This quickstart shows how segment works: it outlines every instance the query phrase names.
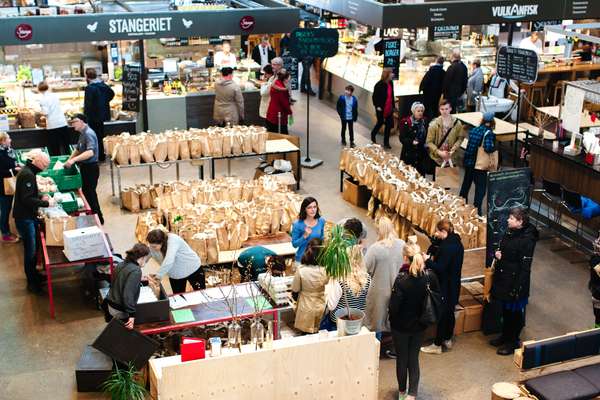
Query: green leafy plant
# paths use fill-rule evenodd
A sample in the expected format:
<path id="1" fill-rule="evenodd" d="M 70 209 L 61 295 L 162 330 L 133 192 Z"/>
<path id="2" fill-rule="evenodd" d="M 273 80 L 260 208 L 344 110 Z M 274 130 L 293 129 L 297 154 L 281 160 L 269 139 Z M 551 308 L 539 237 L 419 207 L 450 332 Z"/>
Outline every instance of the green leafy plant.
<path id="1" fill-rule="evenodd" d="M 146 398 L 147 390 L 140 382 L 138 377 L 141 375 L 136 369 L 133 364 L 130 363 L 127 369 L 121 369 L 115 364 L 115 369 L 107 381 L 102 386 L 102 390 L 110 395 L 112 400 L 143 400 Z"/>

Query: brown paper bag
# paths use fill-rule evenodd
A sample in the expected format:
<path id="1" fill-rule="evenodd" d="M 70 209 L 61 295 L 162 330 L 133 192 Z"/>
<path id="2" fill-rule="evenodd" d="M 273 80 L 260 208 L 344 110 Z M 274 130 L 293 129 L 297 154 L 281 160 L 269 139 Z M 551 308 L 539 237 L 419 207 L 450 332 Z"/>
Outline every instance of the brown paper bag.
<path id="1" fill-rule="evenodd" d="M 207 262 L 207 249 L 206 236 L 203 234 L 194 234 L 190 242 L 190 246 L 198 255 L 200 259 L 203 264 Z"/>
<path id="2" fill-rule="evenodd" d="M 143 187 L 138 189 L 139 196 L 140 202 L 140 208 L 143 209 L 148 209 L 152 208 L 152 198 L 150 192 L 150 191 L 147 187 Z"/>
<path id="3" fill-rule="evenodd" d="M 237 250 L 241 248 L 240 226 L 240 224 L 234 224 L 230 226 L 229 233 L 229 249 L 232 250 Z"/>
<path id="4" fill-rule="evenodd" d="M 230 156 L 232 153 L 232 148 L 233 144 L 232 141 L 232 135 L 223 135 L 222 150 L 222 155 L 225 156 Z"/>
<path id="5" fill-rule="evenodd" d="M 123 143 L 119 143 L 114 147 L 112 155 L 112 159 L 119 165 L 128 165 L 129 163 L 129 152 L 128 145 Z"/>
<path id="6" fill-rule="evenodd" d="M 255 212 L 249 212 L 244 215 L 244 217 L 245 223 L 248 228 L 248 235 L 251 237 L 256 235 L 256 223 L 257 213 Z"/>
<path id="7" fill-rule="evenodd" d="M 222 135 L 218 134 L 215 134 L 208 137 L 208 140 L 211 152 L 210 156 L 217 157 L 221 157 L 223 154 L 223 139 Z"/>
<path id="8" fill-rule="evenodd" d="M 447 189 L 458 189 L 461 182 L 460 179 L 460 171 L 458 167 L 449 167 L 436 167 L 435 183 L 441 187 Z"/>
<path id="9" fill-rule="evenodd" d="M 201 142 L 198 136 L 193 136 L 189 141 L 190 157 L 193 159 L 201 158 L 202 156 L 202 149 Z"/>
<path id="10" fill-rule="evenodd" d="M 163 140 L 159 140 L 156 144 L 154 151 L 154 158 L 156 162 L 163 162 L 167 159 L 168 153 L 168 146 L 167 142 Z"/>
<path id="11" fill-rule="evenodd" d="M 280 208 L 273 208 L 271 211 L 270 234 L 275 234 L 279 232 L 280 228 L 283 210 Z"/>
<path id="12" fill-rule="evenodd" d="M 219 253 L 218 242 L 215 234 L 207 237 L 206 241 L 207 255 L 207 263 L 210 264 L 217 264 L 218 262 L 218 255 Z"/>
<path id="13" fill-rule="evenodd" d="M 47 246 L 64 246 L 63 235 L 64 231 L 72 230 L 77 228 L 76 219 L 75 217 L 69 217 L 47 218 L 45 220 L 45 237 Z"/>
<path id="14" fill-rule="evenodd" d="M 250 134 L 243 134 L 242 150 L 244 154 L 248 153 L 252 153 L 253 149 L 252 135 Z"/>
<path id="15" fill-rule="evenodd" d="M 215 229 L 219 246 L 219 249 L 222 251 L 230 250 L 230 246 L 229 233 L 227 229 L 227 227 L 224 223 L 220 223 Z"/>
<path id="16" fill-rule="evenodd" d="M 129 156 L 130 163 L 133 165 L 137 165 L 140 164 L 141 160 L 140 151 L 138 144 L 134 143 L 131 143 L 127 145 Z"/>
<path id="17" fill-rule="evenodd" d="M 179 140 L 175 137 L 169 137 L 167 140 L 167 159 L 170 161 L 175 161 L 179 159 Z"/>
<path id="18" fill-rule="evenodd" d="M 179 158 L 182 160 L 189 160 L 191 157 L 189 144 L 187 139 L 181 139 L 177 142 L 179 142 Z"/>
<path id="19" fill-rule="evenodd" d="M 132 212 L 140 212 L 140 197 L 138 193 L 135 189 L 131 188 L 124 188 L 121 193 L 122 207 Z"/>
<path id="20" fill-rule="evenodd" d="M 243 154 L 243 138 L 244 137 L 239 134 L 232 136 L 232 154 L 237 156 Z"/>
<path id="21" fill-rule="evenodd" d="M 140 152 L 141 159 L 146 163 L 153 163 L 154 161 L 154 155 L 149 143 L 143 142 L 139 144 Z"/>
<path id="22" fill-rule="evenodd" d="M 3 179 L 4 193 L 6 196 L 13 195 L 15 194 L 16 186 L 16 177 L 14 176 L 10 176 L 12 177 L 8 177 Z M 12 169 L 11 171 L 11 175 L 12 175 Z"/>

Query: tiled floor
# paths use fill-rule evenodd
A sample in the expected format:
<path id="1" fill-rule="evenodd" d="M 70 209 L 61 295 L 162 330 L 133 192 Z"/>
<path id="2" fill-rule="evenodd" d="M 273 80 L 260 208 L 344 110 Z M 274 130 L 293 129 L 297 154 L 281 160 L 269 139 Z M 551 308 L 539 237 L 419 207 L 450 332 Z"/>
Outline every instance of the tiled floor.
<path id="1" fill-rule="evenodd" d="M 98 394 L 80 394 L 76 392 L 74 369 L 83 347 L 94 339 L 104 325 L 103 319 L 91 304 L 84 304 L 76 278 L 78 272 L 71 270 L 56 272 L 55 294 L 57 309 L 56 321 L 49 318 L 47 296 L 32 296 L 25 291 L 25 281 L 23 277 L 20 245 L 3 245 L 0 249 L 0 276 L 4 277 L 0 290 L 0 400 L 55 399 L 88 399 L 105 398 Z M 522 338 L 541 338 L 590 327 L 593 321 L 590 298 L 587 288 L 588 270 L 585 264 L 570 265 L 567 253 L 551 253 L 549 242 L 541 241 L 535 254 L 530 304 L 527 311 L 527 325 Z M 421 355 L 421 382 L 419 399 L 428 400 L 477 400 L 490 398 L 490 386 L 496 381 L 512 381 L 518 379 L 518 372 L 510 357 L 499 357 L 487 343 L 488 338 L 477 332 L 460 336 L 453 350 L 440 356 Z M 374 240 L 374 228 L 366 219 L 364 210 L 356 208 L 343 201 L 339 193 L 338 161 L 340 145 L 338 116 L 329 103 L 313 101 L 311 105 L 311 157 L 324 160 L 324 164 L 313 170 L 305 170 L 301 193 L 310 194 L 319 199 L 324 216 L 333 221 L 355 215 L 369 224 L 369 241 Z M 122 252 L 132 244 L 136 216 L 120 210 L 112 201 L 108 168 L 103 166 L 98 190 L 107 223 L 105 227 L 116 250 Z M 396 399 L 397 395 L 394 360 L 381 360 L 379 399 Z M 232 172 L 242 177 L 251 177 L 258 162 L 251 159 L 232 162 Z M 305 109 L 301 98 L 295 109 L 295 124 L 290 130 L 304 138 L 305 124 Z M 123 178 L 125 184 L 147 181 L 147 171 L 141 169 L 124 171 Z M 357 144 L 367 143 L 369 134 L 367 127 L 357 124 Z M 174 179 L 175 173 L 173 169 L 155 172 L 155 180 Z M 195 177 L 198 170 L 182 167 L 182 177 Z M 226 171 L 226 164 L 222 161 L 217 163 L 218 176 Z M 399 141 L 392 138 L 393 152 L 399 155 Z"/>

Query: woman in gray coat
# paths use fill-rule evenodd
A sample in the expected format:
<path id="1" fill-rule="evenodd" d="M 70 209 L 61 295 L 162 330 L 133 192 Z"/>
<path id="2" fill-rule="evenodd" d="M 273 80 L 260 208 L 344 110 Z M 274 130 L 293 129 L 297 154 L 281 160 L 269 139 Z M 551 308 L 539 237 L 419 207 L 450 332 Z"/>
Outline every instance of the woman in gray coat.
<path id="1" fill-rule="evenodd" d="M 388 308 L 392 290 L 394 283 L 403 262 L 403 251 L 405 242 L 398 238 L 395 228 L 390 219 L 386 217 L 382 217 L 378 224 L 378 241 L 368 248 L 365 258 L 365 262 L 367 270 L 372 279 L 371 288 L 367 296 L 366 303 L 366 308 L 365 325 L 371 330 L 377 332 L 377 336 L 380 340 L 383 332 L 391 332 Z"/>

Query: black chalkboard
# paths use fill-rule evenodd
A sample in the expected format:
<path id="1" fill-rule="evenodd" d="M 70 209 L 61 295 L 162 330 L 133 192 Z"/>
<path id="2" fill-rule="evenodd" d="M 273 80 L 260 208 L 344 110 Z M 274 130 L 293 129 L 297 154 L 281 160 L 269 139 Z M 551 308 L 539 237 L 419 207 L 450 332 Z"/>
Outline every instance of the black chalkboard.
<path id="1" fill-rule="evenodd" d="M 384 68 L 392 68 L 394 75 L 394 79 L 398 79 L 399 73 L 400 58 L 401 46 L 401 40 L 397 39 L 384 39 L 383 47 L 384 63 Z"/>
<path id="2" fill-rule="evenodd" d="M 320 28 L 314 29 L 298 28 L 291 32 L 290 48 L 292 55 L 298 59 L 303 59 L 307 57 L 313 57 L 324 58 L 334 56 L 338 51 L 338 47 L 339 35 L 337 29 Z"/>
<path id="3" fill-rule="evenodd" d="M 531 30 L 534 31 L 544 31 L 544 27 L 546 26 L 557 25 L 562 25 L 562 20 L 548 20 L 544 21 L 533 21 Z"/>
<path id="4" fill-rule="evenodd" d="M 510 209 L 514 207 L 521 207 L 529 210 L 531 199 L 531 170 L 528 168 L 504 170 L 489 173 L 487 187 L 487 201 L 488 205 L 487 218 L 487 235 L 486 258 L 486 266 L 491 266 L 495 251 L 498 249 L 500 241 L 506 232 L 508 216 Z"/>
<path id="5" fill-rule="evenodd" d="M 538 56 L 536 52 L 532 50 L 506 46 L 502 46 L 497 53 L 496 67 L 498 75 L 504 78 L 519 81 L 523 83 L 533 83 L 537 80 L 538 70 Z"/>
<path id="6" fill-rule="evenodd" d="M 134 64 L 126 64 L 123 69 L 122 82 L 123 91 L 122 96 L 122 109 L 125 111 L 132 111 L 139 112 L 139 107 L 140 86 L 141 78 L 141 66 Z"/>
<path id="7" fill-rule="evenodd" d="M 461 25 L 448 25 L 444 26 L 429 26 L 429 40 L 432 41 L 443 39 L 454 39 L 458 40 L 461 36 Z"/>
<path id="8" fill-rule="evenodd" d="M 293 91 L 299 89 L 298 72 L 298 60 L 290 55 L 287 51 L 286 54 L 282 56 L 283 62 L 284 67 L 289 74 L 290 72 L 290 87 Z"/>

